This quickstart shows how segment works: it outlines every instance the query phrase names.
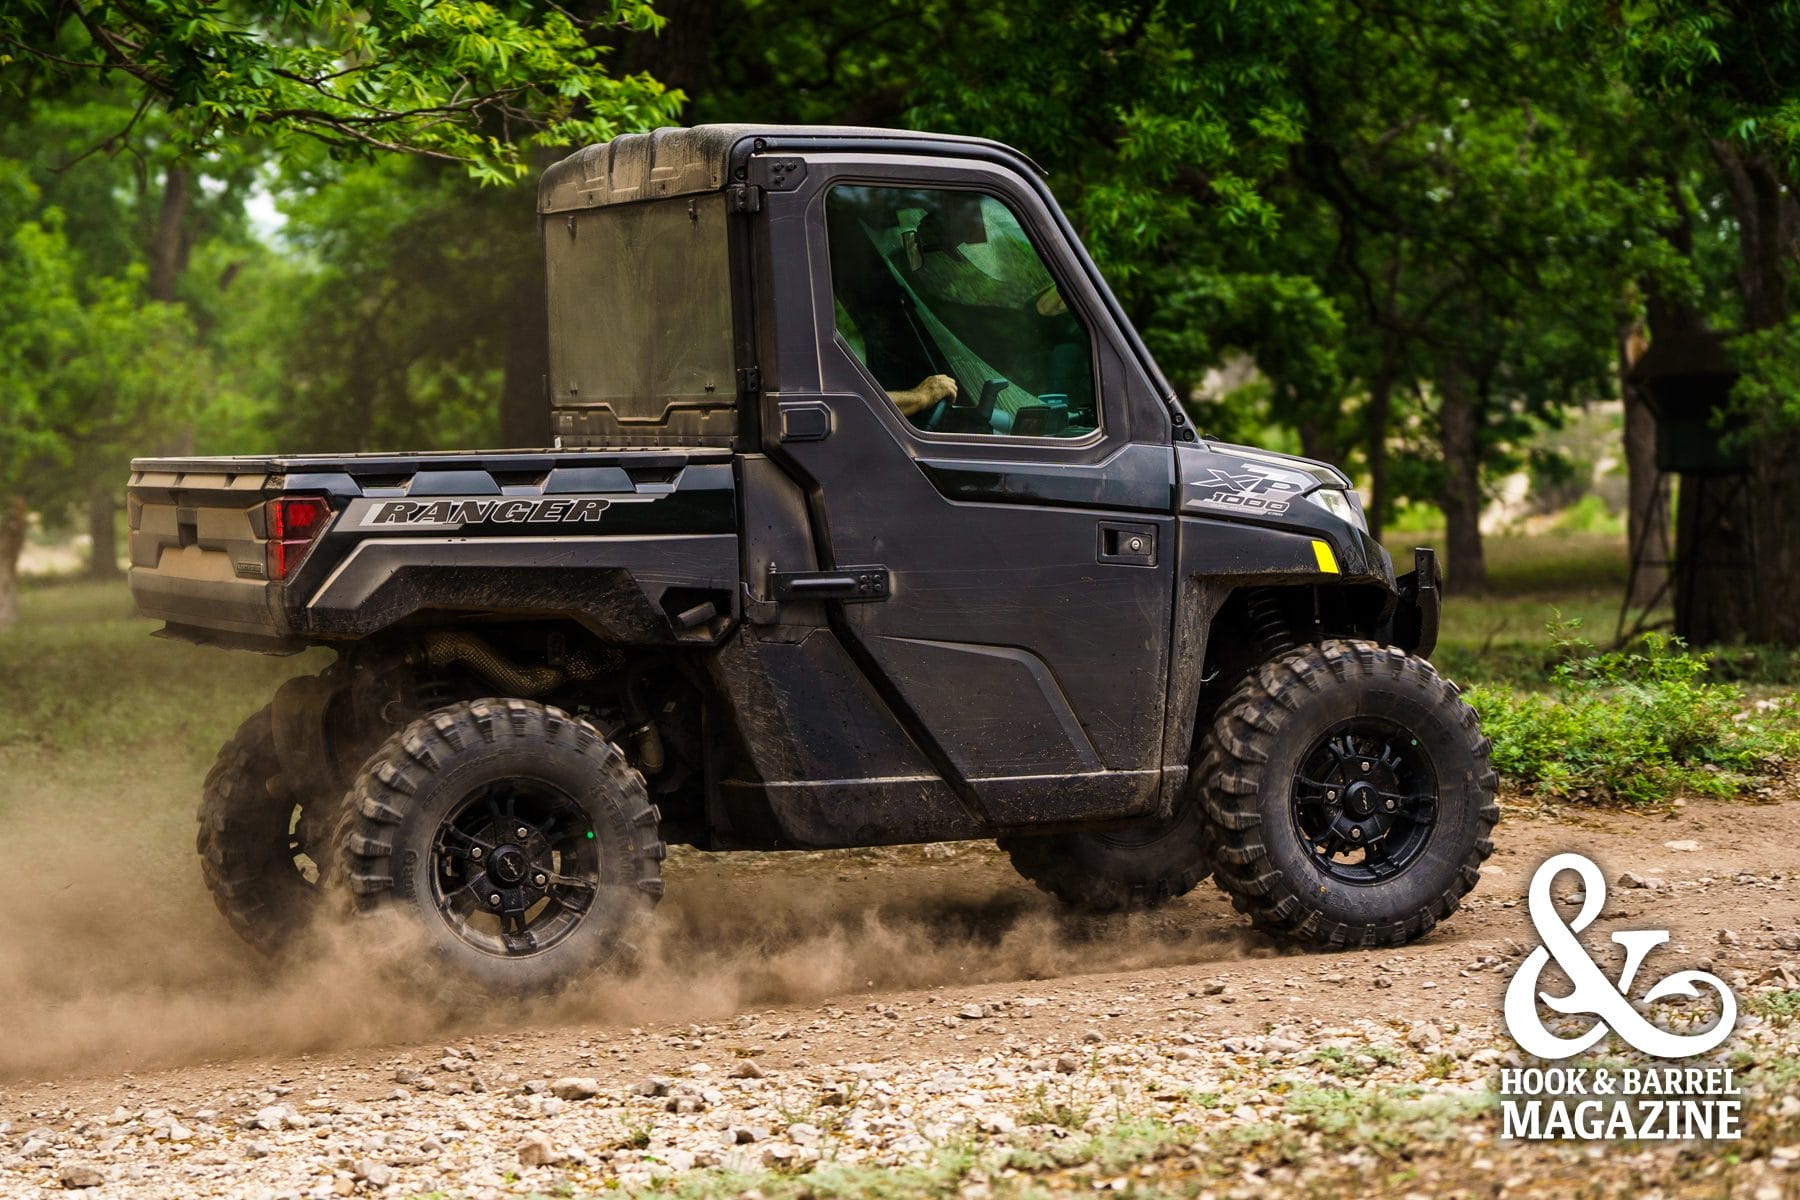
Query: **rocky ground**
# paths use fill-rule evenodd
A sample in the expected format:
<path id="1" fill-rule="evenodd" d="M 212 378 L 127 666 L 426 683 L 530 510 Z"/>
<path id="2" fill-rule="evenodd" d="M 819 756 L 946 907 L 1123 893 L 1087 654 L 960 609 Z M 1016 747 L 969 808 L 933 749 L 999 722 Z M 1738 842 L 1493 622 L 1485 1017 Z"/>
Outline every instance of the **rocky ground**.
<path id="1" fill-rule="evenodd" d="M 0 1195 L 76 1192 L 95 1197 L 594 1194 L 614 1188 L 738 1196 L 1087 1194 L 1107 1190 L 1153 1195 L 1621 1195 L 1791 1197 L 1800 1189 L 1800 921 L 1800 805 L 1694 802 L 1663 815 L 1543 813 L 1512 805 L 1484 885 L 1449 926 L 1407 950 L 1298 956 L 1248 933 L 1210 887 L 1151 919 L 1058 925 L 990 847 L 733 859 L 689 854 L 671 863 L 670 891 L 716 896 L 723 907 L 676 910 L 673 923 L 690 927 L 728 906 L 763 905 L 756 922 L 785 927 L 777 898 L 823 893 L 849 915 L 826 940 L 763 949 L 786 970 L 821 954 L 838 964 L 802 1001 L 771 1005 L 761 984 L 721 993 L 711 975 L 704 999 L 661 991 L 623 1017 L 502 1013 L 313 1052 L 162 1063 L 180 1042 L 94 1031 L 95 1044 L 127 1046 L 102 1063 L 71 1050 L 74 1071 L 17 1070 L 0 1091 Z M 1737 1143 L 1529 1144 L 1501 1140 L 1493 1090 L 1499 1068 L 1522 1061 L 1500 1022 L 1500 994 L 1535 936 L 1524 914 L 1525 885 L 1538 862 L 1561 849 L 1590 854 L 1611 881 L 1606 911 L 1584 938 L 1613 975 L 1620 956 L 1603 938 L 1617 928 L 1670 928 L 1674 938 L 1644 964 L 1644 982 L 1696 964 L 1730 980 L 1743 1006 L 1736 1035 L 1710 1058 L 1744 1080 L 1746 1137 Z M 931 911 L 933 920 L 895 941 L 894 904 Z M 856 955 L 859 929 L 882 945 L 880 959 Z M 722 943 L 688 945 L 744 970 Z M 180 1010 L 147 1006 L 146 1020 L 178 1019 Z"/>

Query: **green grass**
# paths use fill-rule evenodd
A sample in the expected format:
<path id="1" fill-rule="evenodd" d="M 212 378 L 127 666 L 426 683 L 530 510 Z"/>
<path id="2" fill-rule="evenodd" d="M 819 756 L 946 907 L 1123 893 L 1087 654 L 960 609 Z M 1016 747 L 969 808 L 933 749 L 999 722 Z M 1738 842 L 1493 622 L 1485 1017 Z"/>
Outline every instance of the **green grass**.
<path id="1" fill-rule="evenodd" d="M 0 764 L 23 749 L 102 754 L 144 745 L 186 748 L 207 761 L 244 717 L 266 702 L 280 682 L 292 675 L 319 670 L 327 657 L 318 651 L 286 658 L 222 651 L 152 637 L 160 624 L 134 616 L 123 584 L 53 582 L 28 584 L 21 596 L 21 623 L 0 635 L 0 679 L 11 682 L 0 710 Z"/>
<path id="2" fill-rule="evenodd" d="M 1550 630 L 1558 660 L 1545 681 L 1525 690 L 1504 683 L 1469 687 L 1464 696 L 1481 716 L 1495 768 L 1513 783 L 1546 795 L 1643 803 L 1664 801 L 1682 793 L 1728 796 L 1751 791 L 1800 756 L 1800 712 L 1789 698 L 1754 704 L 1741 686 L 1714 678 L 1708 658 L 1658 634 L 1649 634 L 1621 650 L 1601 652 L 1566 625 Z"/>
<path id="3" fill-rule="evenodd" d="M 1800 1014 L 1800 990 L 1788 989 L 1774 992 L 1754 994 L 1747 999 L 1745 1006 L 1747 1011 L 1781 1025 L 1791 1024 Z"/>
<path id="4" fill-rule="evenodd" d="M 1547 626 L 1556 621 L 1575 619 L 1595 640 L 1610 639 L 1616 626 L 1629 566 L 1624 538 L 1606 534 L 1574 533 L 1544 536 L 1498 536 L 1484 539 L 1490 591 L 1478 596 L 1454 594 L 1445 597 L 1438 647 L 1433 659 L 1446 674 L 1460 681 L 1541 678 L 1553 661 Z M 1389 534 L 1383 539 L 1399 571 L 1409 570 L 1414 546 L 1444 546 L 1441 530 L 1429 530 Z M 1653 615 L 1659 620 L 1668 618 L 1666 609 Z"/>

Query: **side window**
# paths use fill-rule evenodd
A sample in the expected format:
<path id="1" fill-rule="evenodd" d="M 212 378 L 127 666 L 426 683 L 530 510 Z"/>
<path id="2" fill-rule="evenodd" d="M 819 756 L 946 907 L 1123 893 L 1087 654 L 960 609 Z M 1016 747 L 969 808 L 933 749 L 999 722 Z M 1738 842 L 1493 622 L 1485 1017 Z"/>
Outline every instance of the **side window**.
<path id="1" fill-rule="evenodd" d="M 832 187 L 826 199 L 830 265 L 837 331 L 909 421 L 922 430 L 1011 436 L 1082 437 L 1099 426 L 1089 333 L 1071 310 L 1013 211 L 999 198 L 977 192 L 861 185 Z"/>

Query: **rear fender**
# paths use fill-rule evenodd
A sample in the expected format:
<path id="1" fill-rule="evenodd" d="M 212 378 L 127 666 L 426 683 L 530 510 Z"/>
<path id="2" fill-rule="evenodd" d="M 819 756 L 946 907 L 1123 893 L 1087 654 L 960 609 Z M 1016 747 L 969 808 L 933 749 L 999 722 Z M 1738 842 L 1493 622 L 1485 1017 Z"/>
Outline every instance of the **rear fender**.
<path id="1" fill-rule="evenodd" d="M 296 630 L 312 637 L 366 637 L 424 613 L 502 615 L 511 620 L 550 617 L 571 618 L 605 641 L 621 644 L 715 644 L 729 632 L 740 614 L 738 540 L 735 534 L 657 535 L 447 539 L 437 538 L 370 539 L 358 543 L 292 616 Z"/>

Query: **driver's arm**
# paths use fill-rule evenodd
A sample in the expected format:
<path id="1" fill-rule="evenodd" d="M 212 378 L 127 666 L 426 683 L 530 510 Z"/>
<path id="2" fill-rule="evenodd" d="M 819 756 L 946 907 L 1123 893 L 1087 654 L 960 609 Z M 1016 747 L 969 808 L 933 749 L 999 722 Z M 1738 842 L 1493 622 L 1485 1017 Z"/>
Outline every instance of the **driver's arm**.
<path id="1" fill-rule="evenodd" d="M 924 412 L 943 401 L 953 399 L 957 393 L 957 384 L 952 377 L 942 374 L 933 374 L 911 389 L 899 390 L 890 390 L 886 393 L 905 416 L 911 417 Z"/>

